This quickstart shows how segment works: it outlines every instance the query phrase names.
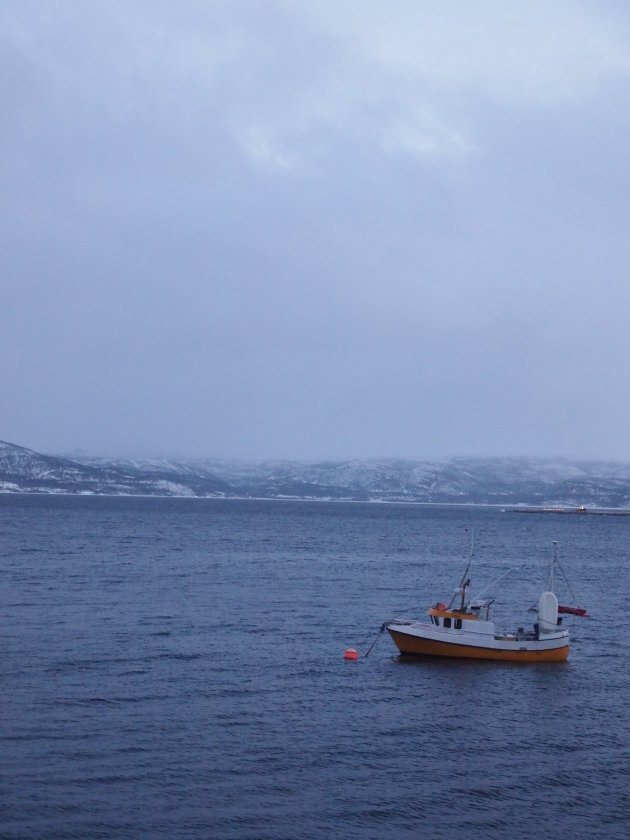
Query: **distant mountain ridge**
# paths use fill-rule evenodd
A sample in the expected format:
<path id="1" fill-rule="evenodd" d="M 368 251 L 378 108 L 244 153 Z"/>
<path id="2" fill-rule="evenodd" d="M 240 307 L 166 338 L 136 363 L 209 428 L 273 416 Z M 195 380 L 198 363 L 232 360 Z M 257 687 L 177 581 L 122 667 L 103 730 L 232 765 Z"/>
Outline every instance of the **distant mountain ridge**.
<path id="1" fill-rule="evenodd" d="M 188 475 L 183 465 L 180 470 L 166 464 L 141 467 L 132 462 L 101 459 L 71 459 L 64 457 L 44 455 L 14 444 L 0 441 L 0 492 L 102 495 L 206 496 L 231 494 L 231 488 L 219 479 L 215 479 L 209 474 L 198 474 L 192 469 Z"/>
<path id="2" fill-rule="evenodd" d="M 513 505 L 630 508 L 630 464 L 603 462 L 576 462 L 560 459 L 458 457 L 444 460 L 424 461 L 401 459 L 375 459 L 307 462 L 285 461 L 246 462 L 209 459 L 183 462 L 168 460 L 141 461 L 104 458 L 70 458 L 45 455 L 11 443 L 0 442 L 0 493 L 62 493 L 90 495 L 133 495 L 226 498 L 276 498 L 438 503 L 467 503 Z"/>

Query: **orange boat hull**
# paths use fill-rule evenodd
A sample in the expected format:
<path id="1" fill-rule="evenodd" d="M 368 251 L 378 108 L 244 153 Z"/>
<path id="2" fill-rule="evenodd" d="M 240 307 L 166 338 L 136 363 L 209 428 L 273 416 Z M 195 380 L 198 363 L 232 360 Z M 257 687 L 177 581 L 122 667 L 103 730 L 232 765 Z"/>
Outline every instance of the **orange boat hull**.
<path id="1" fill-rule="evenodd" d="M 422 656 L 429 656 L 523 662 L 557 662 L 564 661 L 568 658 L 569 648 L 568 644 L 553 649 L 523 650 L 504 650 L 447 642 L 443 642 L 420 638 L 388 627 L 389 632 L 400 653 Z"/>

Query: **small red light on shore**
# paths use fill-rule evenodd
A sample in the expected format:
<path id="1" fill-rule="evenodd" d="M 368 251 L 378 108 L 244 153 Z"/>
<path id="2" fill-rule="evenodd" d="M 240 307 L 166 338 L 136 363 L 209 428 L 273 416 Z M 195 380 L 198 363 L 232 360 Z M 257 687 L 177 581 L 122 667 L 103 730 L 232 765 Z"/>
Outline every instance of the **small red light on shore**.
<path id="1" fill-rule="evenodd" d="M 356 649 L 350 648 L 345 651 L 344 655 L 344 659 L 349 660 L 358 660 L 358 653 Z"/>

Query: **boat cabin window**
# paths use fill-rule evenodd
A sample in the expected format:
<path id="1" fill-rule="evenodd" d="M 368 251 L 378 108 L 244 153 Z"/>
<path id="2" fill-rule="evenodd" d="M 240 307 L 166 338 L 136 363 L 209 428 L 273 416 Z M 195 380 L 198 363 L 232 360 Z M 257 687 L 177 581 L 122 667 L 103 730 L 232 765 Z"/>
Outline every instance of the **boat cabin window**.
<path id="1" fill-rule="evenodd" d="M 455 630 L 456 629 L 461 629 L 462 627 L 462 619 L 460 618 L 455 618 L 454 623 Z"/>
<path id="2" fill-rule="evenodd" d="M 431 616 L 431 620 L 435 625 L 439 626 L 439 618 L 435 616 Z"/>
<path id="3" fill-rule="evenodd" d="M 451 626 L 451 618 L 449 617 L 445 617 L 447 618 L 444 618 L 443 624 L 445 628 L 450 628 Z"/>

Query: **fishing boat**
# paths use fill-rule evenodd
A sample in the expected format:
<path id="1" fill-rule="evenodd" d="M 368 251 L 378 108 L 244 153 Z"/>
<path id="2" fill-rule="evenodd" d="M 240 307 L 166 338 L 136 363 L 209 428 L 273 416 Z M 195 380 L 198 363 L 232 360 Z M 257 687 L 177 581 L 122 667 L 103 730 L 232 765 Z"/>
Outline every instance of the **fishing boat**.
<path id="1" fill-rule="evenodd" d="M 553 576 L 554 564 L 557 560 L 556 543 L 550 564 L 548 587 L 539 597 L 536 606 L 537 619 L 532 629 L 518 628 L 515 632 L 498 633 L 491 617 L 491 609 L 494 599 L 472 598 L 470 592 L 472 559 L 450 604 L 437 602 L 428 609 L 429 621 L 393 620 L 384 625 L 401 654 L 524 662 L 555 662 L 567 660 L 569 650 L 569 632 L 561 627 L 562 619 L 558 614 L 559 610 L 558 600 L 553 590 Z"/>

